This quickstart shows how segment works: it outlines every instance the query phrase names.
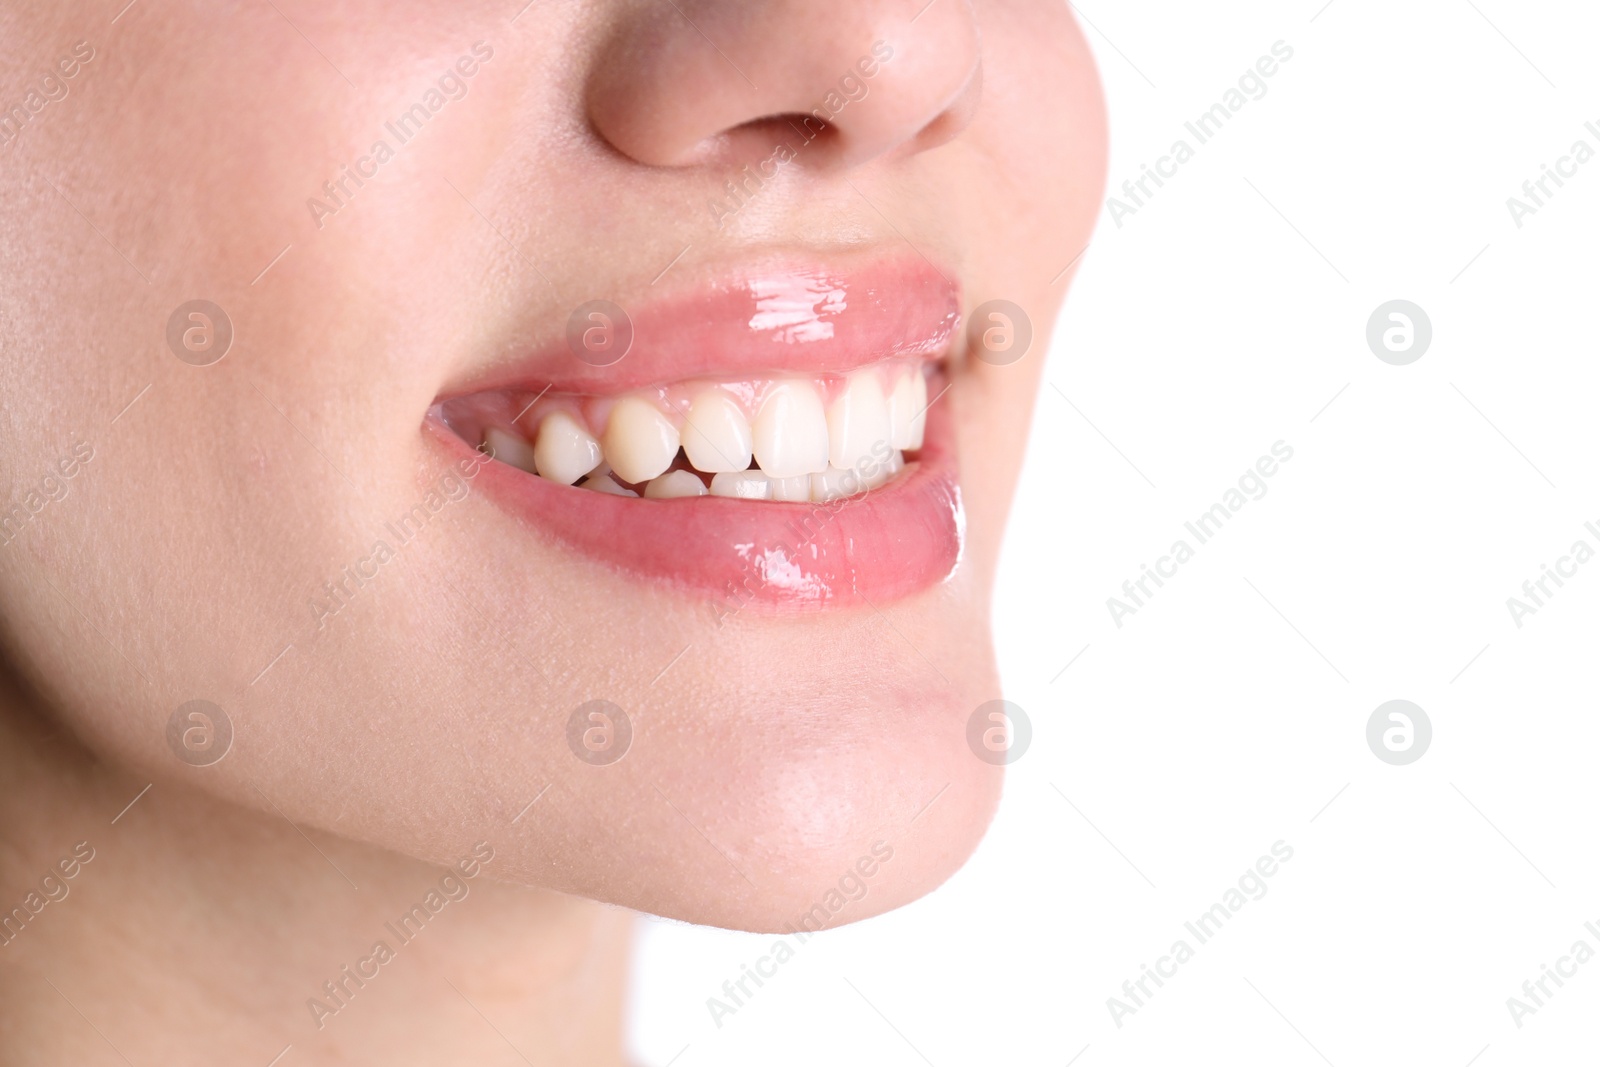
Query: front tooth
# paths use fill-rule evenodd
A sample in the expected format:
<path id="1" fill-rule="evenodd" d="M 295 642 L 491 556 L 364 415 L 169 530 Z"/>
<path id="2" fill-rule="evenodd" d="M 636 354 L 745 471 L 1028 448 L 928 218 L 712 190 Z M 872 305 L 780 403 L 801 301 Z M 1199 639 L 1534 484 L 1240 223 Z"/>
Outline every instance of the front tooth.
<path id="1" fill-rule="evenodd" d="M 874 445 L 889 445 L 890 427 L 886 400 L 876 370 L 856 371 L 848 377 L 843 390 L 827 411 L 829 443 L 829 465 L 836 468 L 852 468 L 864 458 L 871 458 Z"/>
<path id="2" fill-rule="evenodd" d="M 791 380 L 776 382 L 768 392 L 754 421 L 753 430 L 754 457 L 762 471 L 773 478 L 785 478 L 822 471 L 827 468 L 829 447 L 827 420 L 818 391 L 809 382 Z"/>
<path id="3" fill-rule="evenodd" d="M 602 459 L 600 443 L 573 416 L 565 412 L 554 412 L 544 418 L 539 427 L 532 456 L 538 475 L 568 486 L 597 468 Z"/>
<path id="4" fill-rule="evenodd" d="M 663 499 L 704 496 L 708 493 L 706 487 L 699 477 L 690 471 L 680 469 L 668 472 L 652 480 L 645 486 L 644 497 L 654 499 Z"/>
<path id="5" fill-rule="evenodd" d="M 913 416 L 918 412 L 918 406 L 915 402 L 915 379 L 921 376 L 916 369 L 911 372 L 897 377 L 888 400 L 891 429 L 891 446 L 897 449 L 911 448 Z"/>
<path id="6" fill-rule="evenodd" d="M 718 472 L 711 481 L 710 494 L 714 496 L 764 500 L 771 498 L 772 480 L 758 471 Z"/>
<path id="7" fill-rule="evenodd" d="M 637 493 L 619 484 L 608 475 L 599 475 L 585 479 L 577 488 L 590 490 L 612 495 L 634 498 L 638 497 Z"/>
<path id="8" fill-rule="evenodd" d="M 788 478 L 771 479 L 771 499 L 776 501 L 795 502 L 807 502 L 810 498 L 810 482 L 813 475 L 803 475 Z"/>
<path id="9" fill-rule="evenodd" d="M 622 397 L 612 409 L 604 437 L 604 456 L 623 481 L 635 484 L 648 481 L 665 472 L 672 463 L 680 444 L 679 431 L 654 404 L 644 397 Z"/>
<path id="10" fill-rule="evenodd" d="M 529 473 L 534 473 L 536 460 L 535 453 L 523 438 L 497 427 L 490 427 L 485 434 L 485 442 L 492 457 Z"/>
<path id="11" fill-rule="evenodd" d="M 905 448 L 914 450 L 923 447 L 928 401 L 926 376 L 918 368 L 911 376 L 913 381 L 912 396 L 913 403 L 910 438 Z"/>
<path id="12" fill-rule="evenodd" d="M 823 472 L 813 473 L 810 477 L 810 499 L 815 502 L 824 502 L 857 493 L 863 488 L 862 479 L 855 470 L 830 467 Z"/>
<path id="13" fill-rule="evenodd" d="M 695 396 L 685 416 L 685 425 L 682 437 L 684 450 L 691 465 L 706 473 L 735 472 L 748 469 L 752 455 L 752 437 L 750 424 L 737 402 L 723 390 L 710 388 Z"/>

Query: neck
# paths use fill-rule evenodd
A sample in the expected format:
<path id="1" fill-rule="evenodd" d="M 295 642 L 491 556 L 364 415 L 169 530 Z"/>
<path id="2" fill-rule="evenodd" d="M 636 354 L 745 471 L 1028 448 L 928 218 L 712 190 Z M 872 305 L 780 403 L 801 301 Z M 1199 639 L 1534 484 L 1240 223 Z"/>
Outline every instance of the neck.
<path id="1" fill-rule="evenodd" d="M 497 883 L 488 845 L 450 871 L 289 823 L 283 818 L 226 804 L 187 786 L 132 776 L 101 764 L 76 741 L 53 728 L 11 687 L 0 701 L 0 1062 L 117 1062 L 112 1049 L 129 1063 L 282 1063 L 284 1067 L 353 1062 L 516 1062 L 512 1049 L 526 1061 L 619 1065 L 630 917 L 627 912 L 571 897 Z"/>

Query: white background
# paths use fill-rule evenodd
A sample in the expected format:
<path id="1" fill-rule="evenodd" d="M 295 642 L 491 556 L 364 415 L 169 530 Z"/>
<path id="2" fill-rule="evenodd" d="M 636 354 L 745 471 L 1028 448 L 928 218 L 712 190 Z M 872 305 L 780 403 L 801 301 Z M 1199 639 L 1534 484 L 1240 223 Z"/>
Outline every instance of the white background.
<path id="1" fill-rule="evenodd" d="M 1225 129 L 1119 229 L 1103 209 L 1048 361 L 995 608 L 1006 695 L 1030 715 L 1034 742 L 1012 769 L 998 820 L 974 860 L 942 890 L 901 911 L 818 936 L 743 1010 L 716 1029 L 704 1003 L 773 939 L 643 921 L 633 1030 L 644 1064 L 1080 1064 L 1554 1064 L 1593 1054 L 1600 960 L 1587 964 L 1518 1029 L 1505 1001 L 1582 938 L 1600 952 L 1600 866 L 1596 860 L 1594 650 L 1600 559 L 1584 568 L 1518 629 L 1505 601 L 1598 526 L 1595 315 L 1600 159 L 1590 163 L 1519 229 L 1505 200 L 1600 125 L 1599 18 L 1592 5 L 1475 0 L 1191 4 L 1084 1 L 1079 7 L 1106 82 L 1113 132 L 1111 191 L 1157 157 L 1279 39 L 1295 54 Z M 1119 630 L 1104 604 L 1281 439 L 1295 451 L 1256 499 Z M 1175 940 L 1280 838 L 1295 855 L 1139 1012 L 1115 1026 L 1105 1002 Z M 1390 767 L 1367 749 L 1365 723 L 1380 702 L 1415 700 L 1433 721 L 1433 744 L 1416 764 Z M 1372 310 L 1396 297 L 1419 303 L 1433 322 L 1432 347 L 1409 367 L 1380 363 L 1364 341 Z"/>

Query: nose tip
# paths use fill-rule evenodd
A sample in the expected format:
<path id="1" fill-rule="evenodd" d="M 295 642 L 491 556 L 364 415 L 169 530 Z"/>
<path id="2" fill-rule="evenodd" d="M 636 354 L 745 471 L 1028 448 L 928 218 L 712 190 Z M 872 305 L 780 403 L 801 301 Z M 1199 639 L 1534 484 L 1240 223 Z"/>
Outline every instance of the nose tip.
<path id="1" fill-rule="evenodd" d="M 852 167 L 882 156 L 921 152 L 955 138 L 972 118 L 981 88 L 980 36 L 966 0 L 937 0 L 909 18 L 904 5 L 871 0 L 825 3 L 794 0 L 680 0 L 617 26 L 596 56 L 586 89 L 589 120 L 604 139 L 625 156 L 648 166 L 687 167 L 738 158 L 746 147 L 772 148 L 777 140 L 803 143 L 802 165 L 819 169 Z"/>

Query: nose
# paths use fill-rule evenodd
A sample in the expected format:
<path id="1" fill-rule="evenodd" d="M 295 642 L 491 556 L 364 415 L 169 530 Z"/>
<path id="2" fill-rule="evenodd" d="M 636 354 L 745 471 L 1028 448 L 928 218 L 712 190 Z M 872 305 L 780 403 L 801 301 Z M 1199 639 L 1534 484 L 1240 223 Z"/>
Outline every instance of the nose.
<path id="1" fill-rule="evenodd" d="M 806 145 L 796 160 L 819 170 L 853 166 L 884 155 L 921 152 L 955 137 L 971 120 L 981 88 L 980 38 L 969 0 L 934 0 L 918 11 L 920 0 L 657 0 L 614 25 L 595 56 L 585 91 L 592 126 L 618 151 L 642 164 L 674 168 L 720 162 L 776 147 L 776 140 Z"/>

